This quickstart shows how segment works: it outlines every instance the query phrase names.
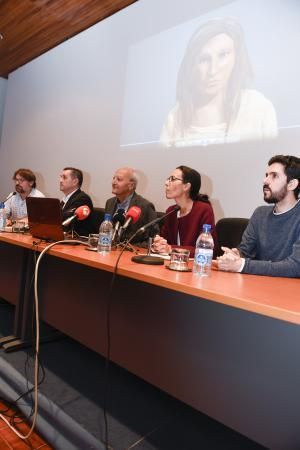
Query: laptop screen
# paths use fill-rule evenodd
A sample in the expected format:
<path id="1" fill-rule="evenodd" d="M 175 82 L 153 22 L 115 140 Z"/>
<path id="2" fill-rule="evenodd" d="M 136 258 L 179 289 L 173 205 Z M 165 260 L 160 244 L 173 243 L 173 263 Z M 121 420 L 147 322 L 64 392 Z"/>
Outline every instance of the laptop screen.
<path id="1" fill-rule="evenodd" d="M 62 213 L 59 199 L 53 198 L 27 197 L 26 199 L 28 219 L 29 230 L 32 236 L 38 238 L 46 240 L 56 241 L 65 239 L 62 224 Z"/>

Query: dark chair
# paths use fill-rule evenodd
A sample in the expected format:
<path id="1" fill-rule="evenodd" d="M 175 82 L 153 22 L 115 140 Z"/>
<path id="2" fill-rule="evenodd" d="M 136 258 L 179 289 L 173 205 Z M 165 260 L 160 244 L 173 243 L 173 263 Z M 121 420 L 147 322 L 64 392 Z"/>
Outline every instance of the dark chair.
<path id="1" fill-rule="evenodd" d="M 93 223 L 94 233 L 99 233 L 100 224 L 101 224 L 104 219 L 104 208 L 95 207 L 92 213 L 91 214 L 92 221 Z"/>
<path id="2" fill-rule="evenodd" d="M 219 256 L 223 254 L 223 251 L 221 250 L 221 246 L 225 246 L 231 248 L 235 248 L 240 244 L 242 237 L 244 231 L 248 224 L 249 219 L 243 218 L 222 218 L 217 222 L 216 226 L 216 230 L 218 239 L 218 243 L 216 252 L 216 256 Z"/>

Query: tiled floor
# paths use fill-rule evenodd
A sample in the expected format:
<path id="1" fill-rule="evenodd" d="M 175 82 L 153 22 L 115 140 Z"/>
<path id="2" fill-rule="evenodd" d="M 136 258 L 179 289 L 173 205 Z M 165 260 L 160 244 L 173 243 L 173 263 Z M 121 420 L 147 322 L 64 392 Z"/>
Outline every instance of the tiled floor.
<path id="1" fill-rule="evenodd" d="M 31 435 L 29 439 L 25 441 L 21 439 L 8 427 L 4 421 L 0 417 L 0 450 L 53 450 L 53 448 L 46 444 L 42 438 L 38 436 L 35 432 Z M 29 427 L 24 423 L 19 423 L 18 426 L 20 432 L 24 434 L 29 431 Z M 7 408 L 0 401 L 0 410 L 4 410 Z"/>

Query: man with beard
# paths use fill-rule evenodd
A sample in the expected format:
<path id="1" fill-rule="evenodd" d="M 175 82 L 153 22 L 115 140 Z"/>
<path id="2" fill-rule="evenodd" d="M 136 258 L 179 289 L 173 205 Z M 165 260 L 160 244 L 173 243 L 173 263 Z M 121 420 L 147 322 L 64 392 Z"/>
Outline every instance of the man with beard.
<path id="1" fill-rule="evenodd" d="M 34 173 L 29 169 L 19 168 L 21 169 L 16 170 L 13 176 L 13 179 L 15 183 L 15 191 L 9 194 L 8 199 L 5 203 L 5 209 L 7 216 L 11 221 L 20 220 L 27 222 L 27 216 L 26 197 L 45 197 L 43 193 L 39 191 L 36 187 L 36 177 Z"/>
<path id="2" fill-rule="evenodd" d="M 264 201 L 274 206 L 261 206 L 256 209 L 250 220 L 238 249 L 230 249 L 226 247 L 222 247 L 224 254 L 218 258 L 217 264 L 220 270 L 260 275 L 300 278 L 300 200 L 299 196 L 300 188 L 300 158 L 293 156 L 276 155 L 269 160 L 263 187 Z"/>

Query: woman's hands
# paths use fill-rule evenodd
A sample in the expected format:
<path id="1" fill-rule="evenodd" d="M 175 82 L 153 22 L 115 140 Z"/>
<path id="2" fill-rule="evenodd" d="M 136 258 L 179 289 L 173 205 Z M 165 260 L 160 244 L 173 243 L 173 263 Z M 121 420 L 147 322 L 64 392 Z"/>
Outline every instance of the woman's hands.
<path id="1" fill-rule="evenodd" d="M 162 237 L 158 235 L 156 235 L 153 241 L 151 250 L 154 252 L 162 254 L 169 254 L 171 251 L 171 247 L 167 242 L 167 240 Z"/>

